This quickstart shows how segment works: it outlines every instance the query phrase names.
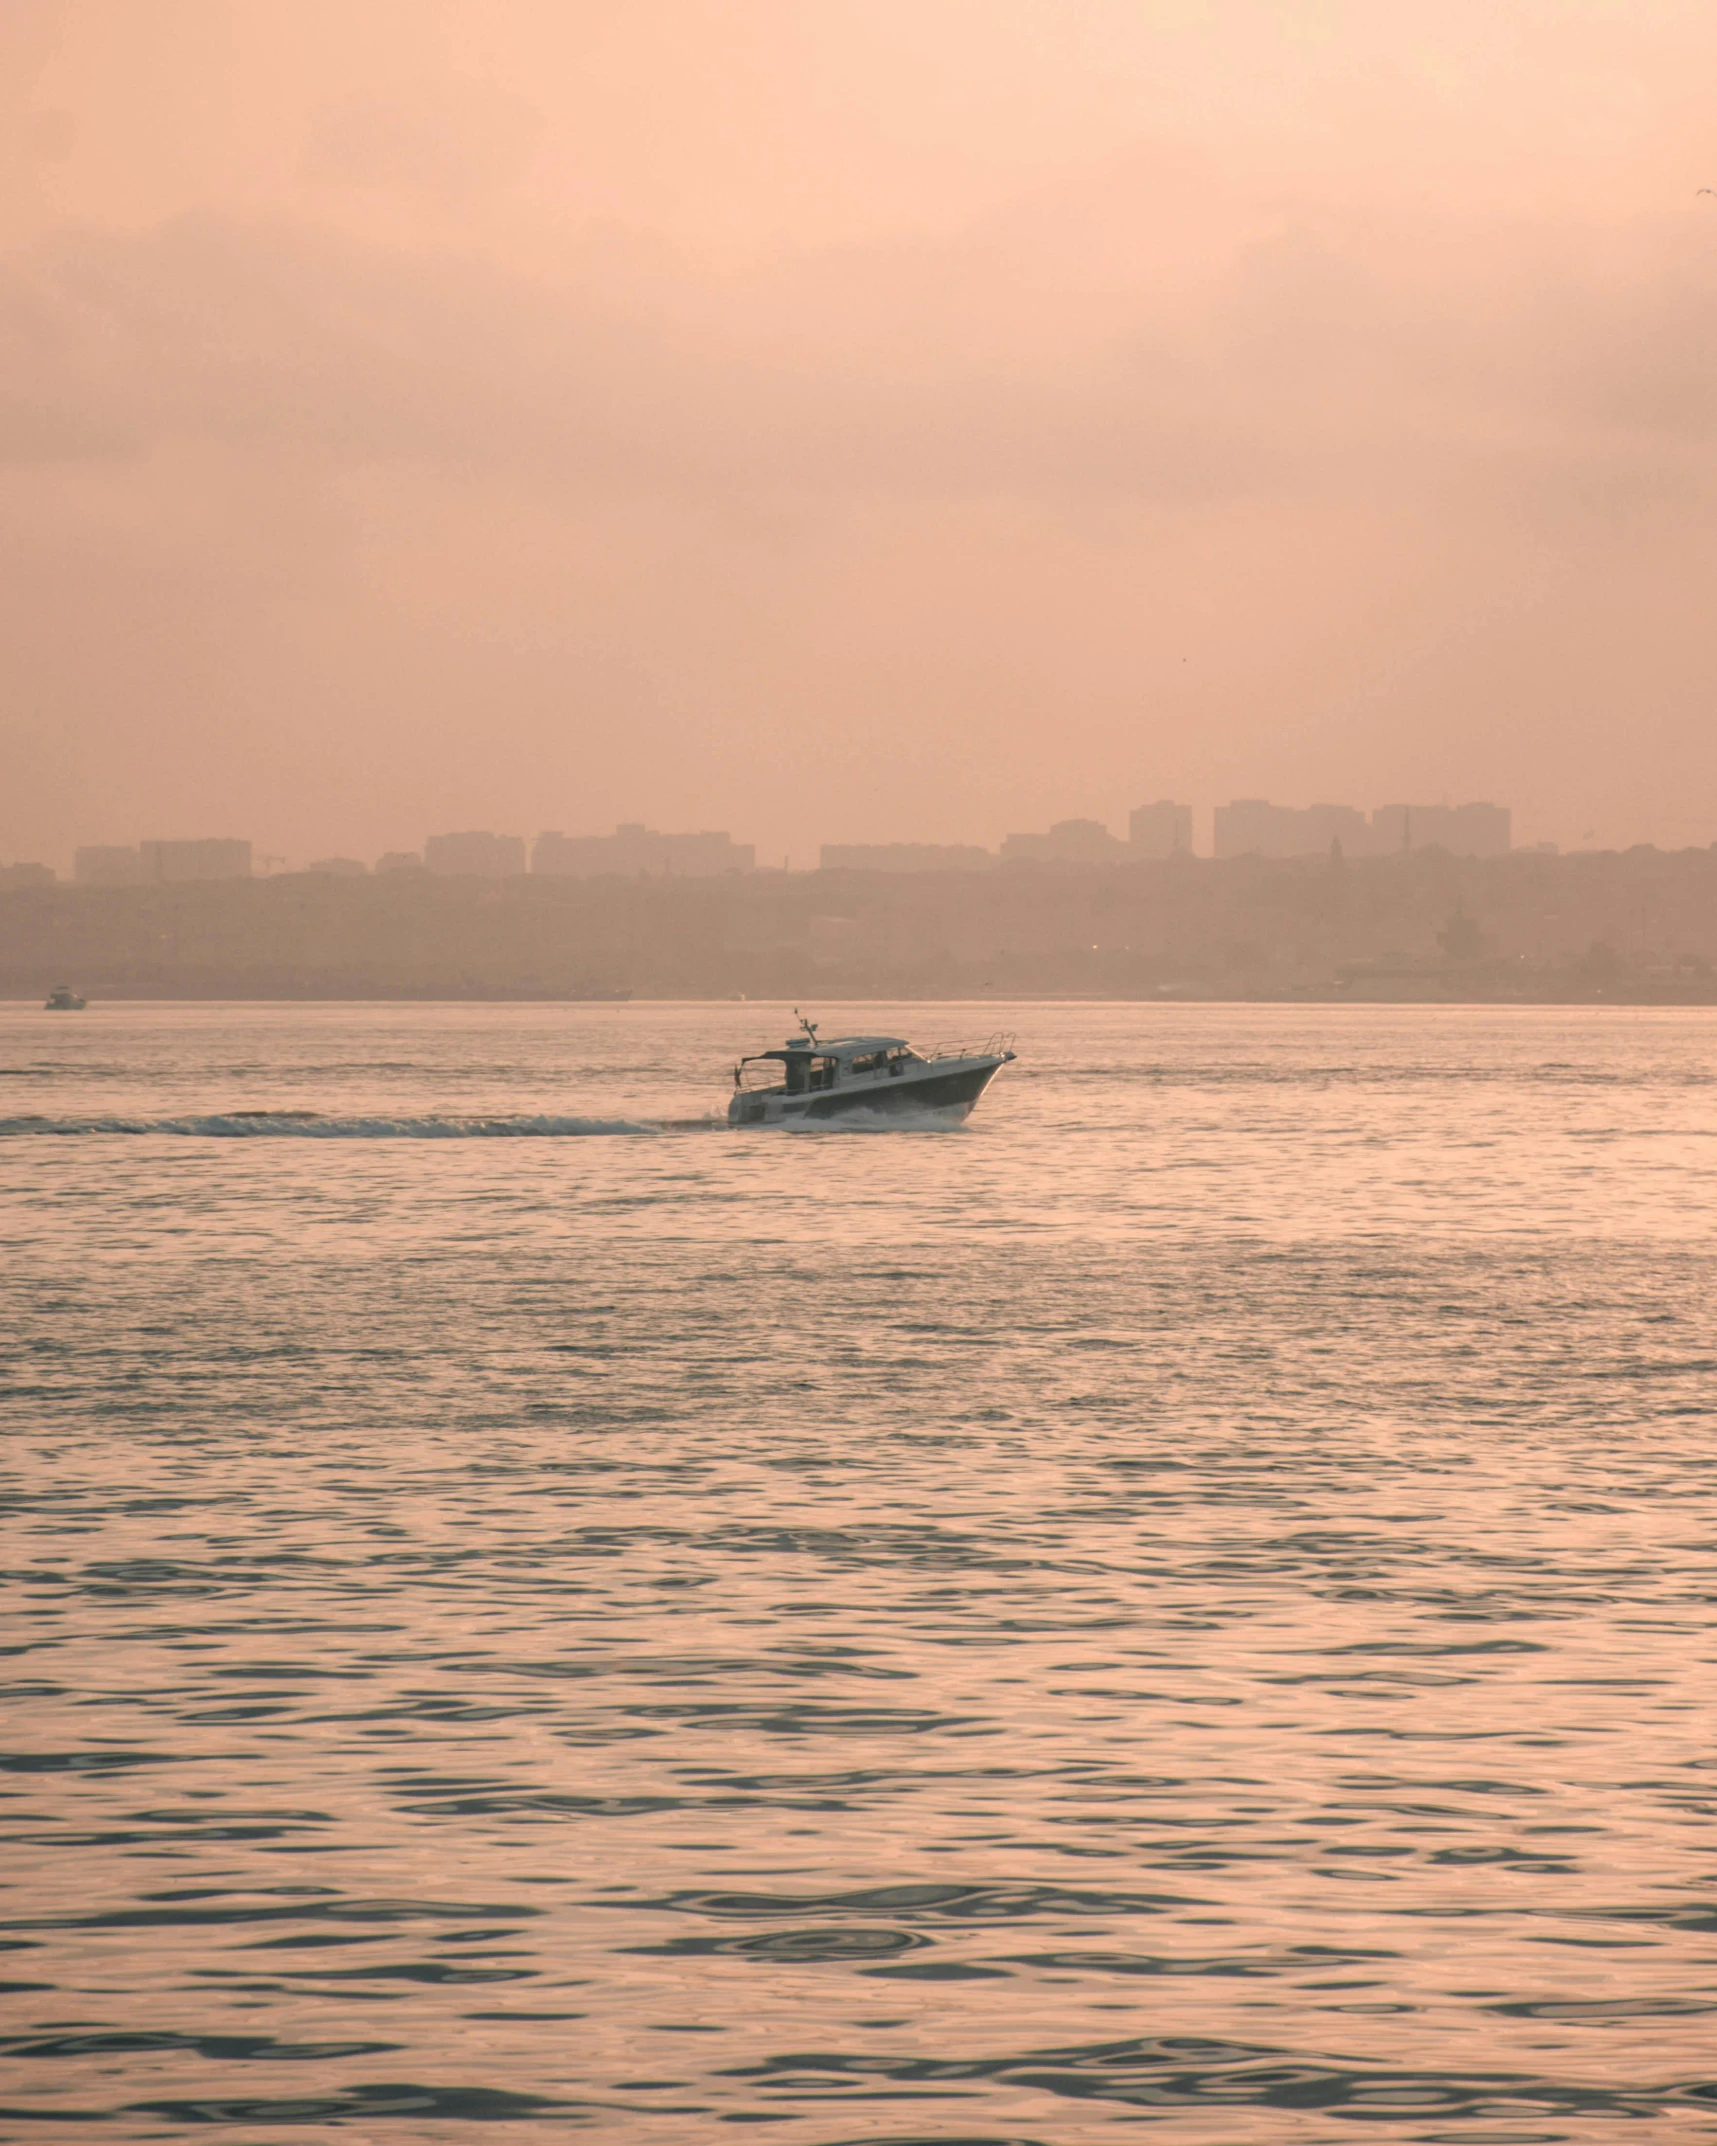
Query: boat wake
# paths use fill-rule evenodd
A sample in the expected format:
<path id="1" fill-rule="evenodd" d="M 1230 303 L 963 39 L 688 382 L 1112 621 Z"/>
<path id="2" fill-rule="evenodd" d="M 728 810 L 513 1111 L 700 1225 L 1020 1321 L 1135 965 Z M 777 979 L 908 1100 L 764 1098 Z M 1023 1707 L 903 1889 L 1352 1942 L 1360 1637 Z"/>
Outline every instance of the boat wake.
<path id="1" fill-rule="evenodd" d="M 108 1136 L 219 1139 L 407 1140 L 560 1139 L 584 1137 L 649 1137 L 677 1133 L 730 1132 L 727 1121 L 713 1117 L 649 1120 L 561 1115 L 335 1115 L 306 1110 L 278 1109 L 159 1116 L 22 1114 L 0 1117 L 0 1139 L 39 1136 L 67 1138 Z M 919 1112 L 852 1110 L 828 1120 L 787 1122 L 767 1129 L 797 1136 L 958 1130 L 956 1115 L 927 1107 Z"/>
<path id="2" fill-rule="evenodd" d="M 664 1128 L 634 1120 L 551 1115 L 519 1116 L 335 1116 L 306 1111 L 248 1111 L 155 1118 L 123 1116 L 58 1117 L 39 1115 L 0 1118 L 0 1138 L 30 1136 L 168 1136 L 227 1139 L 269 1138 L 446 1140 L 510 1138 L 551 1139 L 590 1136 L 651 1136 Z"/>

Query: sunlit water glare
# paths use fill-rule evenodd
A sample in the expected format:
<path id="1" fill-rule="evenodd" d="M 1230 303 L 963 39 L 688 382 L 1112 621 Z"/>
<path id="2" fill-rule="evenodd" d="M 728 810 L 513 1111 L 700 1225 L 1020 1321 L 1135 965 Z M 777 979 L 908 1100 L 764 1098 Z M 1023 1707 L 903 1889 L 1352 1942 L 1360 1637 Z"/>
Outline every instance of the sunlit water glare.
<path id="1" fill-rule="evenodd" d="M 1081 2142 L 1137 2133 L 1199 2142 L 1689 2140 L 1717 2136 L 1716 1410 L 1717 1015 L 1708 1012 L 1048 1006 L 849 1009 L 825 1025 L 937 1037 L 1011 1026 L 1021 1051 L 964 1129 L 730 1133 L 720 1122 L 731 1058 L 789 1032 L 785 1008 L 646 1006 L 0 1008 L 0 1327 L 11 1488 L 4 2138 L 696 2139 L 764 2125 L 802 2142 Z"/>

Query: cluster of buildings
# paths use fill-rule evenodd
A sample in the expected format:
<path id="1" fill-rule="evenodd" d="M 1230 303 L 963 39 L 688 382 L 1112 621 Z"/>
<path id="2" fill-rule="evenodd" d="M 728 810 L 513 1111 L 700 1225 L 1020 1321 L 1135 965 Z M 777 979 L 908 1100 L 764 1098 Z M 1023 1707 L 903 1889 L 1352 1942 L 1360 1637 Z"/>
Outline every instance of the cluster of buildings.
<path id="1" fill-rule="evenodd" d="M 389 852 L 376 861 L 375 873 L 422 871 L 435 875 L 503 879 L 527 874 L 569 878 L 712 878 L 755 869 L 755 850 L 720 831 L 665 833 L 627 822 L 605 836 L 542 832 L 529 847 L 521 836 L 475 831 L 431 835 L 420 851 Z M 1279 806 L 1262 799 L 1238 799 L 1214 809 L 1212 850 L 1215 857 L 1383 856 L 1436 847 L 1458 857 L 1505 855 L 1512 847 L 1511 811 L 1495 804 L 1385 805 L 1366 813 L 1346 805 Z M 1159 800 L 1132 811 L 1124 840 L 1095 819 L 1066 819 L 1041 832 L 1008 833 L 996 852 L 974 845 L 909 842 L 822 845 L 821 869 L 905 874 L 982 871 L 1012 863 L 1108 864 L 1193 854 L 1193 808 L 1173 800 Z M 254 855 L 250 841 L 205 838 L 78 848 L 72 874 L 79 885 L 109 887 L 248 878 L 284 864 L 283 859 Z M 0 868 L 0 887 L 50 885 L 57 875 L 44 864 L 16 864 Z M 367 876 L 371 868 L 361 860 L 337 856 L 313 860 L 303 870 L 334 877 Z"/>
<path id="2" fill-rule="evenodd" d="M 1191 808 L 1168 800 L 1137 808 L 1130 816 L 1128 839 L 1118 839 L 1097 820 L 1067 819 L 1040 833 L 1015 833 L 1005 836 L 997 853 L 977 846 L 912 843 L 864 844 L 824 844 L 819 852 L 821 869 L 915 873 L 929 871 L 982 871 L 1003 863 L 1032 862 L 1101 864 L 1193 853 Z"/>
<path id="3" fill-rule="evenodd" d="M 1436 846 L 1458 856 L 1505 855 L 1512 847 L 1511 810 L 1493 804 L 1381 806 L 1369 815 L 1354 807 L 1321 804 L 1295 809 L 1252 798 L 1214 808 L 1213 853 L 1218 859 L 1255 855 L 1280 858 L 1336 853 L 1345 857 L 1376 857 Z M 820 856 L 822 868 L 903 873 L 939 870 L 977 870 L 1014 862 L 1101 864 L 1193 854 L 1193 808 L 1172 800 L 1159 800 L 1133 810 L 1124 841 L 1095 819 L 1068 819 L 1044 831 L 1008 834 L 996 853 L 977 847 L 904 843 L 823 845 Z"/>
<path id="4" fill-rule="evenodd" d="M 661 833 L 639 823 L 622 823 L 611 836 L 569 836 L 556 830 L 541 833 L 530 848 L 529 869 L 533 875 L 584 878 L 604 876 L 706 878 L 755 868 L 754 846 L 735 843 L 725 831 Z M 521 838 L 469 833 L 429 837 L 421 861 L 430 872 L 495 877 L 515 876 L 526 871 L 525 846 Z"/>
<path id="5" fill-rule="evenodd" d="M 247 840 L 225 839 L 143 841 L 134 846 L 104 845 L 78 848 L 74 861 L 74 879 L 81 884 L 110 887 L 245 878 L 253 876 L 253 845 Z"/>
<path id="6" fill-rule="evenodd" d="M 422 850 L 386 852 L 375 863 L 375 873 L 423 871 L 438 875 L 501 879 L 530 873 L 564 877 L 629 876 L 708 877 L 755 867 L 754 847 L 734 843 L 726 832 L 662 833 L 632 822 L 619 826 L 612 836 L 568 836 L 558 832 L 543 832 L 528 850 L 524 838 L 478 830 L 429 836 Z M 215 839 L 79 847 L 75 855 L 73 877 L 79 885 L 113 887 L 252 878 L 285 860 L 255 855 L 250 841 Z M 314 860 L 302 868 L 309 873 L 337 877 L 366 877 L 372 868 L 360 859 L 333 856 Z M 0 885 L 49 885 L 56 877 L 48 866 L 32 864 L 3 868 Z"/>

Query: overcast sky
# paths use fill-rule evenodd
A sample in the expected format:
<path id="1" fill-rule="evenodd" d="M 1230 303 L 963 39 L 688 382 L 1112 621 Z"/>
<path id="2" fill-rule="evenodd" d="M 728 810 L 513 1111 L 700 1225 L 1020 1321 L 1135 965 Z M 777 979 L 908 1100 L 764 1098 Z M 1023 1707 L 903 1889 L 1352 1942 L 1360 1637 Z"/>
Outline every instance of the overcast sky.
<path id="1" fill-rule="evenodd" d="M 1512 802 L 1519 837 L 1675 844 L 1717 838 L 1717 195 L 1717 11 L 1708 0 L 318 0 L 2 0 L 0 51 L 0 858 L 68 864 L 74 843 L 236 833 L 290 859 L 416 846 L 428 830 L 718 826 L 807 864 L 821 840 L 982 840 L 1078 814 L 1116 825 L 1144 798 Z"/>

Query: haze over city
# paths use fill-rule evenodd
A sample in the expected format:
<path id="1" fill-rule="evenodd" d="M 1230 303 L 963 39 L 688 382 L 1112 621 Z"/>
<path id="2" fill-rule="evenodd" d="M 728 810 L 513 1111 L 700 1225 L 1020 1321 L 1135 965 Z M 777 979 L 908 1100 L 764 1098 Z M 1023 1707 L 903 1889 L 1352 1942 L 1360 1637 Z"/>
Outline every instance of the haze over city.
<path id="1" fill-rule="evenodd" d="M 1120 828 L 1141 797 L 1511 798 L 1517 842 L 1680 847 L 1717 836 L 1712 678 L 1714 329 L 1717 15 L 1673 0 L 1172 6 L 897 0 L 846 10 L 768 4 L 230 6 L 159 0 L 146 9 L 15 0 L 0 20 L 0 321 L 5 351 L 0 856 L 70 864 L 76 846 L 224 832 L 291 859 L 415 850 L 434 828 L 716 828 L 807 867 L 825 842 L 977 843 L 1083 816 Z"/>

